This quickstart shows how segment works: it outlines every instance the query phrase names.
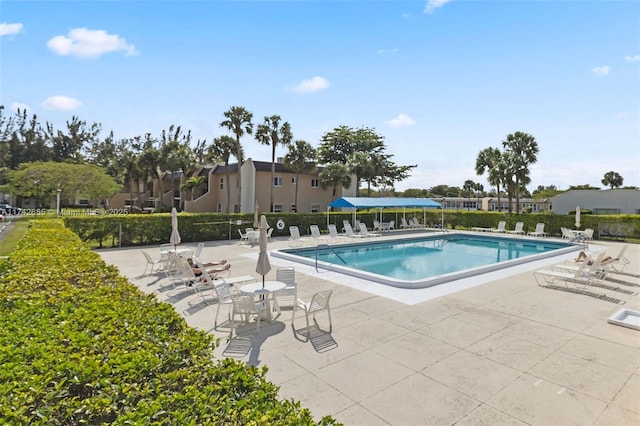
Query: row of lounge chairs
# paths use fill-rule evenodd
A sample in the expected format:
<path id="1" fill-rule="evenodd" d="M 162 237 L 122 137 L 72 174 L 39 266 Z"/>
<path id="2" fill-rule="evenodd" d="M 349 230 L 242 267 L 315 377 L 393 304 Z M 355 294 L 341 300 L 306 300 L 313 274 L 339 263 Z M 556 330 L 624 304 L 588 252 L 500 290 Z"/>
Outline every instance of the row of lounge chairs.
<path id="1" fill-rule="evenodd" d="M 370 232 L 364 223 L 360 222 L 358 232 L 356 233 L 350 223 L 346 219 L 343 223 L 344 234 L 339 234 L 335 224 L 328 224 L 329 235 L 321 235 L 318 225 L 310 225 L 310 237 L 302 237 L 298 226 L 289 226 L 290 235 L 289 240 L 289 246 L 300 246 L 316 244 L 325 244 L 334 243 L 350 239 L 380 237 L 382 234 Z"/>
<path id="2" fill-rule="evenodd" d="M 506 230 L 506 221 L 499 221 L 498 226 L 494 228 L 473 227 L 472 230 L 480 232 L 506 233 L 511 234 L 521 235 L 525 235 L 524 226 L 524 222 L 517 222 L 513 230 Z M 544 231 L 545 223 L 537 223 L 535 230 L 530 232 L 526 233 L 526 235 L 538 237 L 544 237 L 548 234 Z"/>
<path id="3" fill-rule="evenodd" d="M 583 260 L 568 261 L 554 265 L 550 268 L 542 269 L 535 271 L 534 275 L 539 286 L 552 288 L 557 287 L 561 284 L 566 288 L 570 286 L 578 289 L 583 290 L 591 286 L 608 287 L 605 281 L 610 274 L 623 273 L 630 264 L 630 260 L 625 257 L 625 252 L 628 246 L 624 245 L 616 255 L 606 255 L 606 251 L 599 252 L 597 256 L 593 258 L 585 254 Z"/>

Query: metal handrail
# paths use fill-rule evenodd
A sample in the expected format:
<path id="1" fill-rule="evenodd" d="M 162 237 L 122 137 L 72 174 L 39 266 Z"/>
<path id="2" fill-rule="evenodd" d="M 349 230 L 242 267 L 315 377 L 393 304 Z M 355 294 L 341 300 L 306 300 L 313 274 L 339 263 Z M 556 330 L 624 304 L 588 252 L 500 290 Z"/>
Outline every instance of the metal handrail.
<path id="1" fill-rule="evenodd" d="M 348 264 L 347 263 L 330 245 L 326 244 L 321 244 L 316 246 L 315 255 L 315 268 L 317 273 L 318 271 L 318 250 L 322 248 L 323 249 L 327 249 L 334 253 L 346 266 Z"/>

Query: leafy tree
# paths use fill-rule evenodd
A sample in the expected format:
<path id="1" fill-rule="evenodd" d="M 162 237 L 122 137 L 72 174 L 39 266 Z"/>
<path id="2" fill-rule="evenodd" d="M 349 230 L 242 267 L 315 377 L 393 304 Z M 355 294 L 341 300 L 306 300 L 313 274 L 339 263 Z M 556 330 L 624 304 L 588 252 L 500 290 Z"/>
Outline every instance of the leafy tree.
<path id="1" fill-rule="evenodd" d="M 346 165 L 339 163 L 333 163 L 326 166 L 319 175 L 320 184 L 323 189 L 327 189 L 328 187 L 332 187 L 332 201 L 335 199 L 337 186 L 348 187 L 351 185 L 351 177 L 349 169 Z"/>
<path id="2" fill-rule="evenodd" d="M 226 213 L 230 213 L 231 200 L 230 199 L 230 184 L 229 186 L 230 176 L 229 164 L 230 156 L 236 151 L 236 141 L 231 136 L 223 135 L 214 139 L 212 145 L 209 146 L 207 152 L 207 158 L 212 161 L 223 162 L 225 166 L 226 180 L 226 190 L 227 196 Z"/>
<path id="3" fill-rule="evenodd" d="M 384 137 L 378 134 L 372 129 L 364 127 L 356 129 L 346 126 L 340 126 L 322 136 L 318 152 L 318 162 L 325 165 L 335 163 L 346 164 L 350 166 L 351 170 L 356 176 L 356 192 L 359 196 L 360 181 L 365 180 L 368 184 L 368 194 L 372 186 L 389 186 L 408 177 L 409 170 L 417 166 L 397 166 L 391 160 L 392 155 L 385 154 Z"/>
<path id="4" fill-rule="evenodd" d="M 269 117 L 264 117 L 264 123 L 257 126 L 255 138 L 262 144 L 271 146 L 272 150 L 271 178 L 270 191 L 270 211 L 273 211 L 273 194 L 275 170 L 276 149 L 277 145 L 281 144 L 287 146 L 291 143 L 292 137 L 291 129 L 289 123 L 285 122 L 280 125 L 281 119 L 280 115 L 273 115 Z"/>
<path id="5" fill-rule="evenodd" d="M 514 195 L 516 198 L 516 213 L 520 213 L 520 194 L 522 187 L 530 182 L 529 172 L 530 174 L 529 165 L 537 162 L 537 155 L 539 151 L 538 145 L 535 139 L 532 135 L 518 131 L 513 134 L 509 134 L 503 142 L 508 165 L 507 172 L 508 180 L 514 184 L 509 186 L 510 193 L 509 195 L 510 203 L 509 211 L 512 212 L 511 201 Z M 514 194 L 511 194 L 513 189 Z"/>
<path id="6" fill-rule="evenodd" d="M 618 173 L 614 171 L 610 171 L 606 173 L 605 173 L 604 177 L 601 181 L 602 185 L 608 186 L 612 189 L 620 187 L 623 185 L 623 177 Z"/>
<path id="7" fill-rule="evenodd" d="M 207 178 L 204 176 L 192 176 L 185 181 L 180 187 L 180 190 L 185 192 L 190 191 L 191 195 L 191 201 L 195 200 L 194 199 L 194 190 L 202 185 L 206 182 Z"/>
<path id="8" fill-rule="evenodd" d="M 243 149 L 239 139 L 245 134 L 251 135 L 253 132 L 253 124 L 252 122 L 253 114 L 248 111 L 243 107 L 238 106 L 234 106 L 223 113 L 226 118 L 219 125 L 226 128 L 236 136 L 235 153 L 238 163 L 237 177 L 238 205 L 239 211 L 242 212 L 241 198 L 241 167 L 244 160 Z"/>
<path id="9" fill-rule="evenodd" d="M 84 161 L 83 151 L 89 146 L 97 142 L 99 134 L 101 131 L 101 125 L 97 123 L 87 126 L 86 121 L 80 119 L 76 116 L 72 116 L 71 121 L 66 121 L 67 130 L 67 134 L 60 130 L 54 131 L 53 126 L 47 122 L 47 134 L 52 142 L 53 160 L 58 162 L 69 161 L 76 163 L 80 163 Z"/>
<path id="10" fill-rule="evenodd" d="M 423 189 L 414 188 L 410 188 L 405 190 L 402 192 L 402 197 L 409 198 L 424 198 L 429 197 L 431 196 L 430 191 Z"/>
<path id="11" fill-rule="evenodd" d="M 558 190 L 555 185 L 544 186 L 540 185 L 532 192 L 532 197 L 535 199 L 546 199 L 551 198 L 563 192 L 563 191 Z"/>
<path id="12" fill-rule="evenodd" d="M 38 193 L 39 198 L 45 200 L 54 198 L 60 189 L 61 198 L 66 199 L 78 196 L 85 196 L 92 200 L 103 200 L 109 198 L 119 191 L 120 185 L 102 169 L 93 165 L 52 162 L 34 162 L 21 164 L 17 170 L 11 172 L 8 178 L 9 182 L 4 187 L 8 192 L 20 197 L 34 197 Z"/>
<path id="13" fill-rule="evenodd" d="M 298 203 L 299 175 L 302 173 L 310 173 L 316 169 L 315 159 L 317 154 L 316 151 L 311 144 L 303 140 L 295 140 L 289 147 L 289 151 L 284 158 L 284 164 L 289 168 L 296 173 L 296 184 L 294 202 L 297 211 L 298 209 Z"/>

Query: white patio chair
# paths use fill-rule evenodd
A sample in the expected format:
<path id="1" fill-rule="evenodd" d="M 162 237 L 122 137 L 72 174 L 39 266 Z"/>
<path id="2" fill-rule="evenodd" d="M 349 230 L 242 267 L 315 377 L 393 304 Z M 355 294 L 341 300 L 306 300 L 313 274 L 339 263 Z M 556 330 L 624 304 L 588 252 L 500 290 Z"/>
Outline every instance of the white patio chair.
<path id="1" fill-rule="evenodd" d="M 296 310 L 301 309 L 305 312 L 307 336 L 307 341 L 309 340 L 310 332 L 309 315 L 313 313 L 313 321 L 320 330 L 320 328 L 316 320 L 316 313 L 325 310 L 327 311 L 329 322 L 329 334 L 332 330 L 330 306 L 329 302 L 332 292 L 332 290 L 315 293 L 310 302 L 307 303 L 299 299 L 297 299 L 292 316 L 292 327 L 295 332 L 295 325 L 294 325 Z"/>
<path id="2" fill-rule="evenodd" d="M 266 235 L 267 239 L 267 241 L 269 241 L 270 243 L 272 235 L 273 231 L 274 228 L 269 228 Z"/>
<path id="3" fill-rule="evenodd" d="M 151 268 L 149 273 L 153 273 L 154 269 L 155 266 L 161 264 L 165 263 L 165 260 L 160 256 L 155 258 L 145 251 L 141 251 L 144 256 L 146 260 L 145 269 L 143 273 L 143 275 L 147 275 L 147 270 L 149 266 L 151 264 Z"/>
<path id="4" fill-rule="evenodd" d="M 239 229 L 238 228 L 238 232 L 240 235 L 241 242 L 248 243 L 249 239 L 249 235 L 245 233 L 241 233 L 243 232 Z"/>
<path id="5" fill-rule="evenodd" d="M 401 220 L 400 228 L 403 229 L 408 229 L 412 227 L 407 221 L 406 218 L 402 217 Z"/>
<path id="6" fill-rule="evenodd" d="M 527 235 L 539 237 L 545 237 L 546 235 L 546 233 L 544 231 L 545 224 L 543 223 L 537 223 L 535 230 L 535 231 L 527 233 Z"/>
<path id="7" fill-rule="evenodd" d="M 231 317 L 231 327 L 230 336 L 232 336 L 234 331 L 236 328 L 235 316 L 239 315 L 243 318 L 245 323 L 246 323 L 250 320 L 251 316 L 256 316 L 256 329 L 258 333 L 260 330 L 260 323 L 262 311 L 266 306 L 266 300 L 262 300 L 256 301 L 254 295 L 250 294 L 238 294 L 231 297 L 232 308 Z"/>
<path id="8" fill-rule="evenodd" d="M 286 284 L 285 288 L 274 293 L 274 303 L 279 307 L 282 301 L 289 303 L 293 306 L 295 306 L 297 299 L 297 285 L 295 277 L 295 268 L 291 265 L 286 267 L 278 267 L 276 270 L 276 281 L 282 282 Z"/>
<path id="9" fill-rule="evenodd" d="M 387 229 L 388 231 L 395 230 L 395 221 L 393 220 L 391 220 L 388 225 L 388 229 Z"/>
<path id="10" fill-rule="evenodd" d="M 222 305 L 232 305 L 232 297 L 238 293 L 236 289 L 228 284 L 224 279 L 219 279 L 214 281 L 214 292 L 216 296 L 217 300 L 217 304 L 216 315 L 214 322 L 214 329 L 217 329 L 217 320 L 219 316 L 220 309 Z M 231 318 L 231 313 L 229 310 L 228 316 L 228 320 L 232 319 Z"/>

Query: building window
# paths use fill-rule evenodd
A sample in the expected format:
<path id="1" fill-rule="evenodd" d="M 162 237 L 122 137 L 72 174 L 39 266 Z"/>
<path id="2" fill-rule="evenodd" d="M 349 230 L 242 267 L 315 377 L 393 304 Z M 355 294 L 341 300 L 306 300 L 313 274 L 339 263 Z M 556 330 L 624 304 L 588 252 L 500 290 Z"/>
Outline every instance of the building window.
<path id="1" fill-rule="evenodd" d="M 283 181 L 282 177 L 280 177 L 276 176 L 275 178 L 274 176 L 274 186 L 281 187 L 283 185 Z"/>
<path id="2" fill-rule="evenodd" d="M 296 207 L 293 203 L 291 206 L 291 212 L 295 212 L 294 213 L 296 212 Z"/>
<path id="3" fill-rule="evenodd" d="M 296 178 L 297 177 L 293 177 L 292 176 L 291 183 L 295 185 L 297 183 Z"/>
<path id="4" fill-rule="evenodd" d="M 312 188 L 316 188 L 319 187 L 319 180 L 317 179 L 311 179 L 311 186 Z"/>
<path id="5" fill-rule="evenodd" d="M 239 213 L 240 211 L 239 205 L 238 204 L 234 204 L 234 208 L 233 209 L 234 213 Z"/>
<path id="6" fill-rule="evenodd" d="M 224 189 L 224 178 L 221 178 L 220 181 L 220 189 Z"/>
<path id="7" fill-rule="evenodd" d="M 222 211 L 222 204 L 220 203 L 218 203 L 216 207 L 216 211 L 217 213 L 221 213 Z"/>
<path id="8" fill-rule="evenodd" d="M 274 204 L 273 207 L 273 212 L 277 212 L 279 213 L 283 212 L 283 205 L 281 204 Z"/>
<path id="9" fill-rule="evenodd" d="M 312 204 L 311 207 L 311 213 L 318 213 L 320 210 L 320 205 L 318 204 Z"/>

